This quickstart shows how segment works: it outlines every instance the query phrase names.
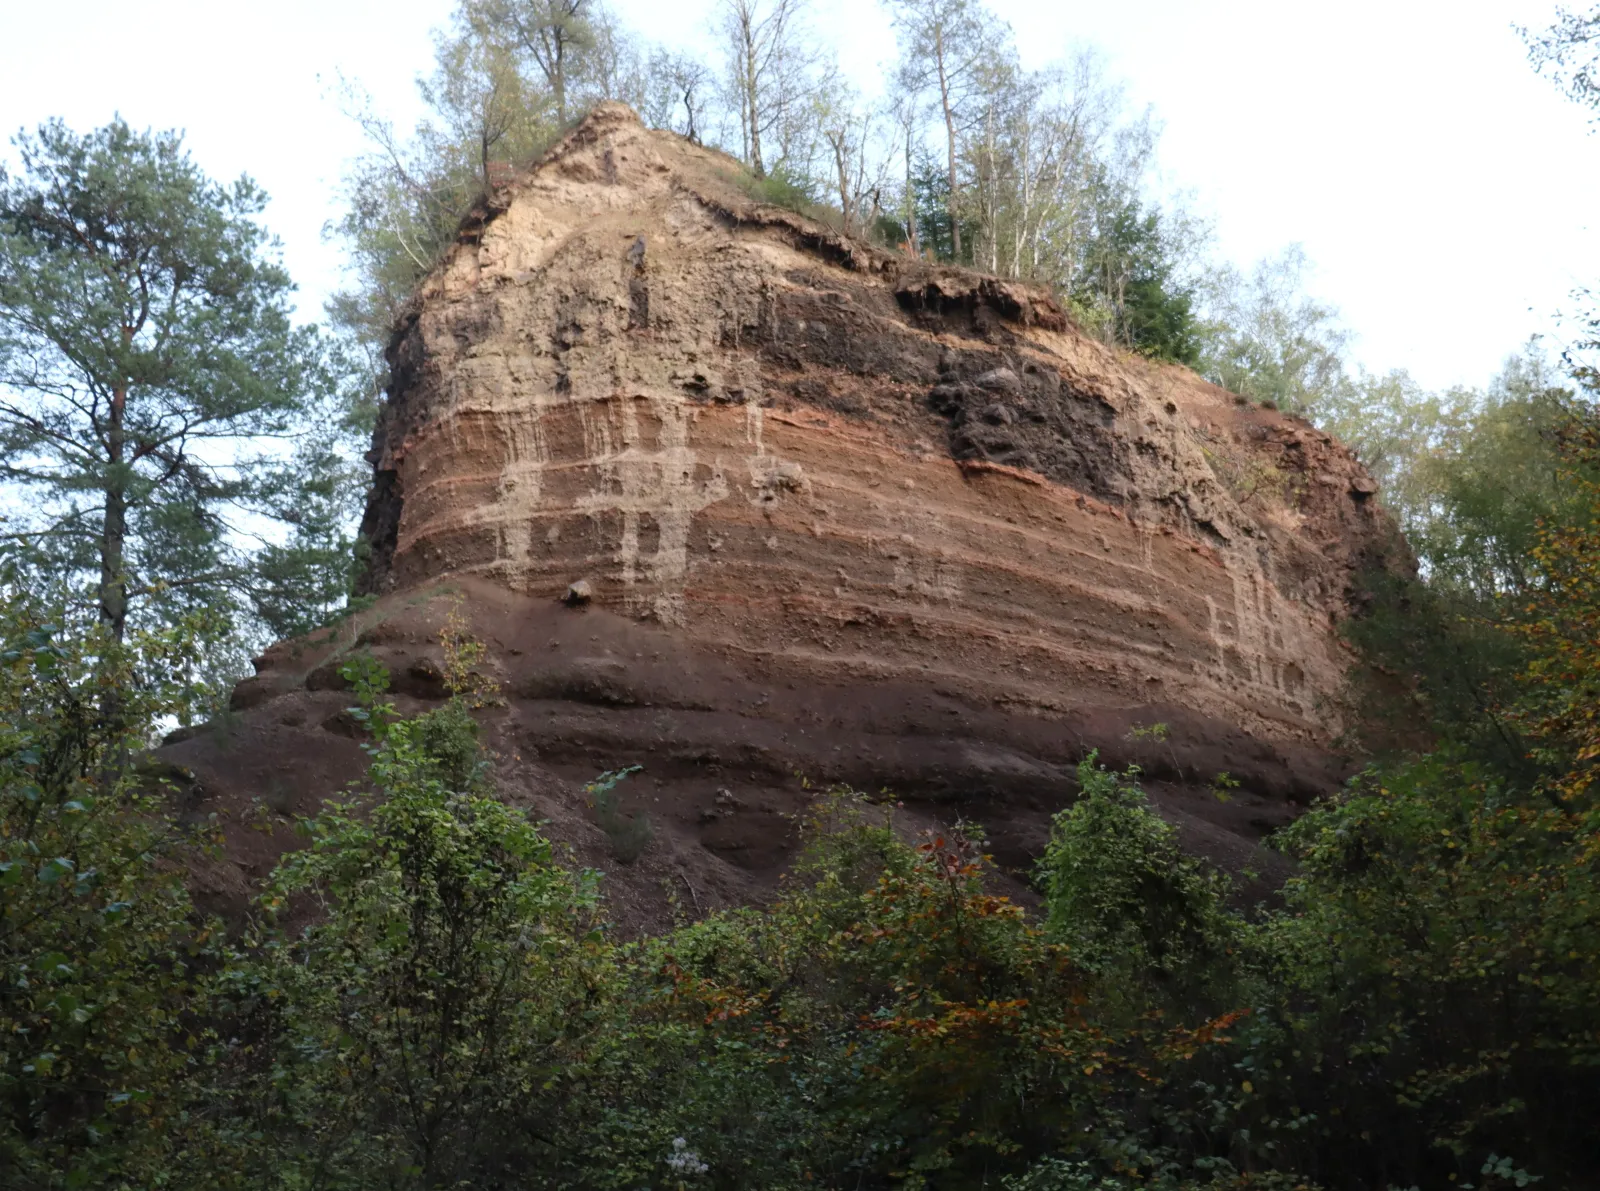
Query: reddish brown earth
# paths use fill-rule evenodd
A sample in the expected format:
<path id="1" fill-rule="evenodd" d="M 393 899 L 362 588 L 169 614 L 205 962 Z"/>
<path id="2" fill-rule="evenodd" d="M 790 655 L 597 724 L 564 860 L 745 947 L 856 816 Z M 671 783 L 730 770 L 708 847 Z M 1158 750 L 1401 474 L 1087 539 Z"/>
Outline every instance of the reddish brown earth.
<path id="1" fill-rule="evenodd" d="M 793 854 L 793 819 L 816 785 L 840 781 L 904 801 L 907 823 L 966 816 L 988 827 L 999 862 L 1021 872 L 1041 848 L 1051 813 L 1072 798 L 1071 768 L 1087 750 L 1145 767 L 1158 803 L 1194 846 L 1231 866 L 1276 871 L 1256 841 L 1338 780 L 1346 654 L 1337 637 L 1362 569 L 1387 562 L 1395 540 L 1370 478 L 1339 443 L 1297 420 L 1243 403 L 1185 370 L 1120 354 L 1077 333 L 1046 294 L 877 250 L 745 197 L 733 162 L 605 106 L 478 214 L 422 291 L 391 345 L 393 384 L 374 444 L 375 481 L 364 527 L 374 549 L 367 585 L 379 602 L 330 633 L 273 647 L 237 693 L 230 723 L 165 750 L 196 774 L 196 806 L 264 805 L 271 832 L 232 828 L 231 857 L 207 877 L 213 893 L 239 898 L 290 838 L 287 823 L 359 773 L 362 757 L 337 687 L 338 658 L 368 648 L 391 668 L 409 706 L 440 698 L 436 632 L 450 600 L 460 600 L 507 700 L 485 714 L 502 794 L 550 820 L 550 832 L 611 873 L 622 918 L 642 926 L 665 915 L 668 891 L 690 912 L 762 896 Z M 620 790 L 655 822 L 656 839 L 635 866 L 617 865 L 578 787 L 598 771 L 644 765 Z M 1219 771 L 1243 783 L 1227 803 L 1209 790 Z M 587 607 L 557 602 L 578 579 L 594 593 Z M 1162 723 L 1165 740 L 1132 735 Z"/>

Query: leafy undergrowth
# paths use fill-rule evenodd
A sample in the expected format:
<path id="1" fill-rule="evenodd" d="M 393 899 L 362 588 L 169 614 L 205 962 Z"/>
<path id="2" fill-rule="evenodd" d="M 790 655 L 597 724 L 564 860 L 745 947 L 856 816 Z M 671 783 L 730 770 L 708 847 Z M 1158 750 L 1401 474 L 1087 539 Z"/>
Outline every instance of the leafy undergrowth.
<path id="1" fill-rule="evenodd" d="M 454 698 L 420 717 L 399 716 L 371 659 L 347 662 L 371 759 L 366 780 L 303 825 L 309 841 L 267 880 L 247 929 L 230 935 L 195 915 L 180 876 L 210 832 L 172 814 L 171 776 L 141 759 L 153 724 L 183 699 L 189 641 L 181 630 L 120 644 L 64 626 L 18 593 L 0 609 L 0 816 L 0 1187 L 391 1188 L 1011 1188 L 1017 1190 L 1583 1186 L 1600 1158 L 1591 1110 L 1600 1086 L 1600 826 L 1595 793 L 1599 518 L 1544 529 L 1539 563 L 1552 579 L 1518 621 L 1532 659 L 1505 714 L 1530 741 L 1528 763 L 1509 773 L 1456 744 L 1366 773 L 1279 835 L 1299 866 L 1278 907 L 1245 916 L 1230 908 L 1226 879 L 1188 856 L 1145 802 L 1136 774 L 1079 766 L 1080 797 L 1059 815 L 1037 875 L 1045 912 L 1035 916 L 989 890 L 980 834 L 966 827 L 909 841 L 862 795 L 836 790 L 814 803 L 800 859 L 773 905 L 722 912 L 628 945 L 608 935 L 601 876 L 564 865 L 535 823 L 491 795 L 474 709 L 493 701 L 462 625 L 450 621 L 442 639 Z M 1566 449 L 1593 463 L 1600 439 L 1576 433 Z"/>

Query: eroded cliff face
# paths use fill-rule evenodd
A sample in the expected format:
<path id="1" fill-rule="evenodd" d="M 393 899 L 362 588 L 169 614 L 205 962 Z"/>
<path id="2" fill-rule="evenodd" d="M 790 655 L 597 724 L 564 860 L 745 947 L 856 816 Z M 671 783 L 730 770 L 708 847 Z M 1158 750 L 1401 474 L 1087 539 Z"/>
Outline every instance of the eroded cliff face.
<path id="1" fill-rule="evenodd" d="M 600 605 L 786 670 L 918 681 L 1046 713 L 1087 705 L 1173 703 L 1276 741 L 1324 745 L 1335 735 L 1345 658 L 1332 629 L 1345 610 L 1355 564 L 1378 551 L 1387 531 L 1369 479 L 1338 444 L 1302 423 L 1236 402 L 1186 371 L 1125 357 L 1075 333 L 1044 295 L 876 252 L 742 197 L 722 156 L 642 127 L 624 107 L 607 106 L 504 195 L 427 286 L 393 350 L 394 388 L 374 454 L 378 479 L 366 526 L 376 548 L 370 586 L 380 593 L 464 573 L 545 598 L 587 578 Z"/>
<path id="2" fill-rule="evenodd" d="M 1138 763 L 1188 845 L 1236 868 L 1276 871 L 1254 842 L 1342 776 L 1334 752 L 1346 655 L 1336 634 L 1360 569 L 1382 561 L 1395 539 L 1368 477 L 1341 445 L 1299 421 L 1244 404 L 1186 371 L 1121 355 L 1076 333 L 1045 294 L 874 250 L 744 196 L 728 158 L 642 127 L 626 108 L 605 106 L 484 209 L 422 291 L 392 346 L 393 385 L 374 445 L 375 482 L 366 520 L 375 604 L 332 631 L 273 647 L 235 695 L 236 723 L 165 750 L 196 775 L 195 804 L 275 807 L 276 836 L 230 828 L 230 861 L 210 877 L 212 894 L 237 897 L 289 841 L 287 822 L 362 769 L 338 667 L 350 650 L 368 649 L 392 670 L 403 709 L 443 699 L 436 634 L 447 607 L 464 608 L 506 702 L 484 714 L 500 789 L 610 874 L 621 918 L 638 926 L 666 914 L 665 887 L 692 911 L 762 896 L 793 853 L 795 816 L 823 782 L 891 793 L 908 825 L 964 815 L 984 823 L 1001 865 L 1022 873 L 1044 846 L 1050 815 L 1074 795 L 1073 765 L 1094 747 L 1108 764 Z M 580 786 L 597 772 L 643 764 L 621 791 L 625 810 L 649 813 L 657 838 L 636 865 L 619 865 Z M 566 608 L 557 597 L 586 579 L 593 602 Z M 1243 784 L 1226 803 L 1209 788 L 1222 770 Z"/>

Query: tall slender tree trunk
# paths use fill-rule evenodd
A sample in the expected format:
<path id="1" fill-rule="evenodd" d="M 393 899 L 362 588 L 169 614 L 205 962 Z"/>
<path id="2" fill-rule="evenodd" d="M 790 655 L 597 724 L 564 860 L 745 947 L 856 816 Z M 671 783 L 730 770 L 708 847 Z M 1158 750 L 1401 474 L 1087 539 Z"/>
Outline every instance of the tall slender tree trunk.
<path id="1" fill-rule="evenodd" d="M 905 159 L 905 203 L 907 242 L 911 255 L 916 258 L 921 256 L 916 219 L 916 204 L 913 185 L 912 146 L 912 131 L 909 117 L 906 126 Z"/>
<path id="2" fill-rule="evenodd" d="M 559 127 L 564 127 L 567 120 L 565 65 L 565 45 L 559 34 L 553 58 L 554 68 L 552 72 L 551 81 L 557 112 Z"/>
<path id="3" fill-rule="evenodd" d="M 838 182 L 838 190 L 845 234 L 850 236 L 852 229 L 852 215 L 851 196 L 846 157 L 846 138 L 848 134 L 847 129 L 840 129 L 837 134 L 825 133 L 834 155 Z"/>
<path id="4" fill-rule="evenodd" d="M 943 42 L 943 29 L 935 30 L 935 48 L 942 109 L 947 133 L 947 159 L 948 181 L 947 212 L 950 220 L 953 257 L 959 263 L 962 258 L 962 250 L 960 226 L 957 214 L 957 138 L 950 96 L 950 82 L 946 67 L 946 49 Z"/>
<path id="5" fill-rule="evenodd" d="M 107 432 L 108 467 L 104 494 L 105 502 L 101 544 L 101 577 L 99 594 L 100 618 L 117 642 L 124 638 L 127 607 L 127 594 L 125 572 L 125 544 L 127 528 L 126 481 L 123 470 L 126 443 L 124 425 L 127 391 L 125 386 L 119 386 L 112 394 Z"/>
<path id="6" fill-rule="evenodd" d="M 745 32 L 745 47 L 744 58 L 745 74 L 744 87 L 750 140 L 751 166 L 757 178 L 765 178 L 765 170 L 762 154 L 759 117 L 760 111 L 755 47 L 747 24 Z"/>
<path id="7" fill-rule="evenodd" d="M 1032 123 L 1025 119 L 1021 128 L 1019 162 L 1019 211 L 1012 228 L 1009 275 L 1013 277 L 1021 277 L 1023 246 L 1029 234 L 1034 214 L 1034 197 L 1037 184 Z"/>
<path id="8" fill-rule="evenodd" d="M 988 272 L 998 273 L 998 247 L 1000 200 L 999 191 L 1001 172 L 998 162 L 998 146 L 994 115 L 994 106 L 991 101 L 985 114 L 983 199 L 984 226 L 980 229 L 982 240 L 986 245 Z"/>

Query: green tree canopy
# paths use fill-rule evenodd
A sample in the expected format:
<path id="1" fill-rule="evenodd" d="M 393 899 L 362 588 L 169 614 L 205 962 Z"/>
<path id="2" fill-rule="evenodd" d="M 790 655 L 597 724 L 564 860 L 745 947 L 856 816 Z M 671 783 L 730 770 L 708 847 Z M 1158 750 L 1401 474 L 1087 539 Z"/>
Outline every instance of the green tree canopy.
<path id="1" fill-rule="evenodd" d="M 0 475 L 12 491 L 3 544 L 25 562 L 88 593 L 113 637 L 122 638 L 131 617 L 171 618 L 197 606 L 251 608 L 251 537 L 260 538 L 274 513 L 297 505 L 284 494 L 329 451 L 328 441 L 308 442 L 312 411 L 332 389 L 318 334 L 291 319 L 292 282 L 277 258 L 275 242 L 257 221 L 267 197 L 248 177 L 225 186 L 212 180 L 190 159 L 177 132 L 138 132 L 119 119 L 82 136 L 55 120 L 16 138 L 21 168 L 0 175 Z"/>
<path id="2" fill-rule="evenodd" d="M 1291 245 L 1277 256 L 1261 260 L 1247 273 L 1231 265 L 1214 270 L 1205 283 L 1206 313 L 1201 354 L 1197 368 L 1208 379 L 1237 394 L 1304 415 L 1319 410 L 1347 379 L 1345 356 L 1350 334 L 1337 324 L 1337 311 L 1307 295 L 1301 286 L 1310 264 L 1301 245 Z"/>

